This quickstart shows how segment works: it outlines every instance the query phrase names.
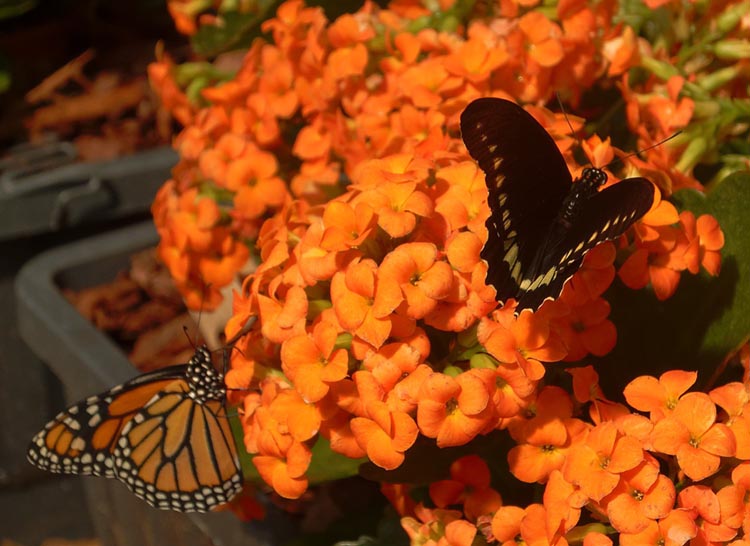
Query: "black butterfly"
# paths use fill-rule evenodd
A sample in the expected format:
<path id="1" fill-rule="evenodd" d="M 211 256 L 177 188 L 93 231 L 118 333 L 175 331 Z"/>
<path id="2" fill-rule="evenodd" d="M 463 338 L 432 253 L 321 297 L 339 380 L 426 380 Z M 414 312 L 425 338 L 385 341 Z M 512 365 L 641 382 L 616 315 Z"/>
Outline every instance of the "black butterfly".
<path id="1" fill-rule="evenodd" d="M 513 298 L 518 302 L 516 313 L 524 309 L 536 310 L 545 300 L 558 297 L 564 284 L 579 268 L 586 252 L 601 242 L 616 238 L 651 208 L 654 196 L 654 185 L 645 178 L 629 178 L 598 192 L 607 179 L 606 172 L 597 168 L 585 168 L 580 179 L 573 182 L 563 157 L 552 138 L 532 116 L 515 103 L 497 98 L 480 98 L 468 105 L 461 116 L 462 137 L 469 152 L 484 172 L 489 194 L 491 214 L 486 223 L 489 235 L 480 256 L 488 263 L 487 282 L 496 288 L 498 302 Z"/>

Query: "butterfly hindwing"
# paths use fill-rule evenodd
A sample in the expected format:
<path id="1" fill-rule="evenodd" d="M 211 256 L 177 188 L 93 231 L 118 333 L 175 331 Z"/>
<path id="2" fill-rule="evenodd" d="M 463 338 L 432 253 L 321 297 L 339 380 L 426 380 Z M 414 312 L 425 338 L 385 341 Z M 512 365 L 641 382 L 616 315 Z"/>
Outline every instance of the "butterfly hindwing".
<path id="1" fill-rule="evenodd" d="M 184 381 L 174 383 L 160 393 L 130 421 L 123 431 L 114 454 L 117 462 L 118 477 L 136 495 L 156 508 L 184 511 L 205 511 L 229 501 L 242 487 L 242 475 L 232 433 L 221 400 L 208 400 L 198 403 L 189 396 L 189 385 Z"/>
<path id="2" fill-rule="evenodd" d="M 586 253 L 600 243 L 614 239 L 622 235 L 635 221 L 643 216 L 651 207 L 654 195 L 654 185 L 645 178 L 636 177 L 622 180 L 595 194 L 587 200 L 576 220 L 556 247 L 548 253 L 540 271 L 518 298 L 519 307 L 536 309 L 546 299 L 551 299 L 551 294 L 559 295 L 565 283 L 580 267 Z"/>

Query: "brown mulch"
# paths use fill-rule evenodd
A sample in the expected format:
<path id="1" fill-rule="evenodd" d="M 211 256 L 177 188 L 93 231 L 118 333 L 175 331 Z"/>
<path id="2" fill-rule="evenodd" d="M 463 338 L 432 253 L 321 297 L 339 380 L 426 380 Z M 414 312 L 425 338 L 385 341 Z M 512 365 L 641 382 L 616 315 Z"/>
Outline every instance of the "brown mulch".
<path id="1" fill-rule="evenodd" d="M 95 51 L 87 50 L 52 73 L 26 94 L 25 101 L 35 109 L 24 121 L 31 143 L 46 141 L 51 133 L 58 139 L 71 139 L 81 160 L 100 160 L 116 158 L 149 148 L 170 143 L 172 135 L 172 127 L 168 116 L 151 90 L 144 74 L 129 75 L 125 70 L 103 70 L 93 73 L 85 68 L 95 57 Z"/>
<path id="2" fill-rule="evenodd" d="M 195 323 L 183 304 L 182 299 L 166 269 L 158 260 L 155 247 L 133 254 L 128 270 L 122 272 L 111 282 L 79 291 L 64 289 L 64 295 L 80 313 L 127 351 L 131 361 L 142 373 L 169 365 L 187 362 L 194 352 L 194 346 L 202 343 Z"/>

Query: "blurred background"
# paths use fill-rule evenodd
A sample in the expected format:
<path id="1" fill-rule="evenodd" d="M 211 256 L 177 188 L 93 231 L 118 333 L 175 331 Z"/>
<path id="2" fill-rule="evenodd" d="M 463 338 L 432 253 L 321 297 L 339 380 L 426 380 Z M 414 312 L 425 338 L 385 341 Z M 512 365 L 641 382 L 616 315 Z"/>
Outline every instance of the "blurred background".
<path id="1" fill-rule="evenodd" d="M 146 67 L 154 58 L 157 42 L 178 56 L 187 50 L 187 40 L 176 33 L 164 0 L 108 1 L 72 0 L 1 0 L 0 5 L 0 223 L 0 401 L 0 545 L 98 545 L 82 485 L 92 479 L 45 474 L 26 463 L 25 452 L 30 438 L 66 403 L 61 383 L 20 337 L 14 282 L 21 267 L 43 251 L 150 219 L 149 204 L 177 158 L 169 147 L 174 125 L 161 111 L 148 85 Z M 117 284 L 85 296 L 88 309 L 110 319 L 111 326 L 121 333 L 124 319 L 111 305 L 137 296 L 141 289 L 122 276 Z M 123 336 L 132 348 L 136 338 L 132 326 Z M 146 178 L 145 188 L 136 189 L 131 177 Z M 183 312 L 162 309 L 158 320 Z M 39 343 L 49 343 L 40 332 Z M 178 319 L 180 332 L 186 320 Z M 81 166 L 96 164 L 99 170 Z"/>

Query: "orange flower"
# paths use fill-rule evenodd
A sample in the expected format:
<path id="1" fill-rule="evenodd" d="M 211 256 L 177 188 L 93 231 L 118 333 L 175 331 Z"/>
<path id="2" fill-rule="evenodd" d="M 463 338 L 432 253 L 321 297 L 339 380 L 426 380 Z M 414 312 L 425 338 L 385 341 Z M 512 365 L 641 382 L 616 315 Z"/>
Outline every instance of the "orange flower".
<path id="1" fill-rule="evenodd" d="M 524 509 L 517 506 L 501 506 L 495 513 L 492 519 L 492 534 L 501 546 L 513 546 L 517 545 L 516 539 L 520 534 L 521 522 L 524 516 Z"/>
<path id="2" fill-rule="evenodd" d="M 523 413 L 509 423 L 509 429 L 512 436 L 519 443 L 524 442 L 527 437 L 531 435 L 547 421 L 572 418 L 573 412 L 573 402 L 569 394 L 560 387 L 548 385 L 535 392 L 526 393 L 526 396 L 534 396 L 528 401 Z"/>
<path id="3" fill-rule="evenodd" d="M 546 481 L 551 472 L 558 470 L 563 466 L 569 449 L 585 436 L 587 428 L 585 423 L 577 419 L 569 419 L 551 418 L 549 419 L 537 419 L 533 430 L 528 428 L 519 445 L 510 449 L 508 453 L 508 461 L 511 473 L 520 480 L 529 483 Z"/>
<path id="4" fill-rule="evenodd" d="M 580 488 L 582 492 L 592 499 L 598 502 L 615 488 L 620 480 L 620 474 L 635 467 L 643 461 L 644 455 L 643 449 L 638 439 L 620 434 L 613 422 L 604 422 L 592 429 L 584 442 L 571 448 L 562 468 L 563 475 L 568 482 Z"/>
<path id="5" fill-rule="evenodd" d="M 283 371 L 294 383 L 296 390 L 309 402 L 316 402 L 324 397 L 328 392 L 330 383 L 338 381 L 346 377 L 348 370 L 348 355 L 345 349 L 335 349 L 338 332 L 336 326 L 326 322 L 320 321 L 313 329 L 312 333 L 292 337 L 283 342 L 281 349 L 281 362 Z"/>
<path id="6" fill-rule="evenodd" d="M 424 364 L 420 364 L 411 372 L 407 375 L 402 377 L 388 392 L 386 400 L 389 406 L 395 410 L 411 413 L 417 408 L 419 401 L 419 395 L 422 384 L 433 371 L 429 365 Z M 384 385 L 386 388 L 389 386 L 386 382 Z"/>
<path id="7" fill-rule="evenodd" d="M 483 459 L 476 455 L 469 455 L 460 458 L 452 463 L 450 469 L 451 479 L 437 481 L 430 484 L 429 489 L 430 497 L 438 508 L 444 508 L 451 505 L 462 504 L 465 516 L 471 521 L 476 521 L 479 516 L 494 513 L 501 505 L 502 501 L 499 493 L 490 487 L 490 475 L 488 466 Z"/>
<path id="8" fill-rule="evenodd" d="M 442 93 L 460 85 L 460 80 L 451 76 L 446 69 L 442 59 L 428 59 L 418 64 L 410 67 L 400 75 L 398 86 L 403 96 L 416 107 L 429 109 L 438 107 L 443 99 Z"/>
<path id="9" fill-rule="evenodd" d="M 598 382 L 599 377 L 593 366 L 583 366 L 585 367 L 569 368 L 565 370 L 572 376 L 572 382 L 573 391 L 576 401 L 582 404 L 590 401 L 601 400 L 605 399 L 604 394 Z"/>
<path id="10" fill-rule="evenodd" d="M 527 13 L 520 18 L 518 22 L 519 27 L 525 36 L 528 55 L 535 62 L 544 67 L 551 67 L 557 64 L 562 60 L 564 52 L 560 39 L 562 34 L 559 27 L 538 11 L 533 11 Z"/>
<path id="11" fill-rule="evenodd" d="M 366 203 L 360 202 L 353 206 L 349 203 L 333 201 L 327 204 L 322 217 L 325 230 L 321 238 L 320 247 L 329 251 L 339 251 L 358 246 L 366 240 L 374 227 L 374 213 L 371 207 Z"/>
<path id="12" fill-rule="evenodd" d="M 266 43 L 262 49 L 261 56 L 261 63 L 262 76 L 258 80 L 258 94 L 262 95 L 273 115 L 280 118 L 290 118 L 298 108 L 299 100 L 297 93 L 293 90 L 294 66 L 281 50 Z"/>
<path id="13" fill-rule="evenodd" d="M 474 84 L 479 84 L 486 81 L 492 72 L 508 60 L 508 52 L 502 47 L 495 47 L 495 44 L 488 44 L 477 37 L 471 37 L 445 58 L 444 65 L 447 71 Z"/>
<path id="14" fill-rule="evenodd" d="M 308 303 L 305 291 L 301 287 L 293 286 L 288 289 L 283 297 L 272 298 L 261 294 L 258 295 L 258 306 L 263 335 L 272 342 L 280 343 L 296 335 L 304 335 Z"/>
<path id="15" fill-rule="evenodd" d="M 646 249 L 638 249 L 627 259 L 618 272 L 618 275 L 626 286 L 633 289 L 639 289 L 645 287 L 650 282 L 657 298 L 661 301 L 668 299 L 676 291 L 680 278 L 680 273 L 669 266 L 669 254 L 657 254 L 651 257 Z"/>
<path id="16" fill-rule="evenodd" d="M 605 42 L 602 47 L 603 54 L 609 63 L 608 72 L 608 76 L 616 76 L 625 73 L 631 68 L 638 65 L 640 61 L 640 47 L 645 47 L 646 41 L 636 35 L 632 27 L 625 26 L 621 35 L 615 37 Z"/>
<path id="17" fill-rule="evenodd" d="M 676 497 L 675 486 L 669 478 L 659 473 L 659 465 L 653 457 L 647 456 L 645 460 L 634 469 L 624 472 L 620 481 L 615 490 L 602 500 L 602 504 L 613 527 L 621 533 L 638 533 L 646 529 L 652 521 L 666 517 L 672 509 Z"/>
<path id="18" fill-rule="evenodd" d="M 473 233 L 480 235 L 486 234 L 485 221 L 490 212 L 487 203 L 487 191 L 484 178 L 484 174 L 474 161 L 462 161 L 438 169 L 435 174 L 436 181 L 433 187 L 435 198 L 435 211 L 441 215 L 445 220 L 449 229 L 454 233 L 466 227 Z"/>
<path id="19" fill-rule="evenodd" d="M 732 500 L 733 485 L 725 487 L 719 492 L 721 497 L 706 486 L 694 485 L 683 489 L 678 496 L 678 506 L 691 512 L 692 518 L 701 523 L 697 530 L 696 540 L 706 544 L 713 543 L 726 543 L 737 535 L 736 527 L 729 526 L 722 520 L 727 520 L 732 514 L 735 506 Z"/>
<path id="20" fill-rule="evenodd" d="M 429 354 L 429 342 L 424 332 L 420 331 L 412 339 L 400 342 L 385 344 L 376 351 L 371 351 L 362 360 L 362 367 L 372 372 L 373 376 L 384 389 L 389 392 L 399 383 L 415 370 Z M 407 412 L 414 408 L 408 399 L 401 398 L 400 393 L 394 399 L 397 407 L 391 407 Z M 427 345 L 420 347 L 423 341 Z M 423 335 L 425 339 L 420 339 Z"/>
<path id="21" fill-rule="evenodd" d="M 245 445 L 250 453 L 259 453 L 252 459 L 262 478 L 282 496 L 286 498 L 298 498 L 307 489 L 308 481 L 304 475 L 310 463 L 312 454 L 305 444 L 286 432 L 295 431 L 299 433 L 299 438 L 308 439 L 314 435 L 317 427 L 309 425 L 310 408 L 303 403 L 301 409 L 298 403 L 299 395 L 293 390 L 280 388 L 275 382 L 266 380 L 262 385 L 262 393 L 258 395 L 248 395 L 245 400 L 245 414 L 244 419 L 246 426 Z M 295 420 L 289 421 L 291 407 L 295 409 Z M 313 417 L 313 422 L 319 422 L 319 418 Z"/>
<path id="22" fill-rule="evenodd" d="M 683 211 L 680 215 L 680 222 L 684 230 L 687 241 L 684 257 L 687 269 L 693 274 L 697 274 L 701 264 L 712 275 L 718 275 L 721 263 L 721 256 L 719 250 L 724 246 L 724 235 L 715 218 L 709 215 L 703 215 L 696 220 L 694 215 L 689 211 Z"/>
<path id="23" fill-rule="evenodd" d="M 588 500 L 585 496 L 572 485 L 565 480 L 559 470 L 554 470 L 550 475 L 544 491 L 543 502 L 546 513 L 546 523 L 547 535 L 552 538 L 563 537 L 576 526 L 580 518 L 581 508 Z"/>
<path id="24" fill-rule="evenodd" d="M 686 475 L 696 482 L 712 475 L 718 470 L 722 457 L 731 457 L 735 455 L 736 447 L 734 436 L 728 426 L 716 422 L 716 407 L 706 393 L 692 392 L 682 396 L 675 407 L 673 412 L 656 423 L 652 435 L 653 446 L 657 451 L 677 456 L 677 462 Z"/>
<path id="25" fill-rule="evenodd" d="M 352 459 L 357 459 L 367 456 L 366 450 L 362 449 L 356 439 L 350 427 L 351 414 L 345 411 L 341 410 L 321 422 L 320 430 L 320 434 L 329 441 L 331 450 Z"/>
<path id="26" fill-rule="evenodd" d="M 307 228 L 293 252 L 297 259 L 299 266 L 299 271 L 305 284 L 312 285 L 324 280 L 330 280 L 335 273 L 340 270 L 342 265 L 348 262 L 355 255 L 341 255 L 335 251 L 330 251 L 323 247 L 324 225 L 320 219 L 315 218 Z"/>
<path id="27" fill-rule="evenodd" d="M 372 400 L 365 403 L 367 417 L 354 417 L 350 423 L 351 429 L 357 442 L 366 452 L 369 459 L 375 464 L 387 470 L 392 470 L 400 466 L 404 459 L 404 452 L 412 446 L 418 434 L 417 425 L 408 414 L 396 411 L 391 411 L 385 403 L 377 400 Z"/>
<path id="28" fill-rule="evenodd" d="M 596 356 L 604 356 L 614 348 L 618 336 L 614 324 L 606 318 L 610 311 L 609 303 L 601 297 L 579 306 L 570 308 L 570 313 L 563 317 L 551 320 L 553 324 L 566 346 L 568 353 L 564 360 L 569 361 L 579 361 L 590 353 Z"/>
<path id="29" fill-rule="evenodd" d="M 293 149 L 293 153 L 301 159 L 306 160 L 323 158 L 328 156 L 331 146 L 331 136 L 322 127 L 309 125 L 303 128 L 297 136 Z"/>
<path id="30" fill-rule="evenodd" d="M 551 331 L 549 322 L 540 315 L 529 312 L 523 312 L 507 327 L 485 320 L 481 320 L 477 336 L 479 340 L 491 355 L 501 362 L 510 363 L 517 363 L 531 380 L 540 380 L 544 375 L 544 368 L 541 362 L 555 362 L 565 357 L 566 352 L 562 341 Z"/>
<path id="31" fill-rule="evenodd" d="M 620 546 L 642 546 L 646 545 L 673 546 L 682 546 L 698 534 L 697 526 L 690 512 L 678 509 L 672 511 L 662 519 L 658 521 L 649 521 L 647 527 L 642 531 L 635 533 L 620 533 Z"/>
<path id="32" fill-rule="evenodd" d="M 614 261 L 616 256 L 616 250 L 614 244 L 610 242 L 606 242 L 595 247 L 585 255 L 583 262 L 580 268 L 564 286 L 559 299 L 569 305 L 579 306 L 600 296 L 608 289 L 615 277 Z"/>
<path id="33" fill-rule="evenodd" d="M 405 315 L 415 319 L 423 318 L 435 308 L 438 300 L 444 298 L 448 293 L 453 281 L 453 275 L 449 264 L 438 260 L 437 248 L 431 243 L 408 243 L 401 245 L 384 258 L 380 267 L 379 276 L 393 280 L 401 289 L 406 307 L 404 311 Z"/>
<path id="34" fill-rule="evenodd" d="M 230 133 L 226 133 L 221 135 L 212 147 L 205 150 L 200 154 L 198 166 L 203 177 L 210 180 L 218 186 L 223 187 L 227 187 L 227 172 L 230 164 L 243 156 L 248 145 L 247 140 L 241 136 Z"/>
<path id="35" fill-rule="evenodd" d="M 330 292 L 334 310 L 342 327 L 365 340 L 376 348 L 380 347 L 390 335 L 392 325 L 389 315 L 400 304 L 400 288 L 390 279 L 376 277 L 377 265 L 371 260 L 355 260 L 348 265 L 345 271 L 339 271 L 332 278 Z"/>
<path id="36" fill-rule="evenodd" d="M 629 383 L 624 390 L 625 398 L 630 405 L 639 411 L 650 412 L 652 419 L 657 420 L 673 411 L 682 395 L 694 384 L 697 378 L 697 373 L 677 370 L 672 370 L 664 373 L 657 379 L 651 376 L 640 376 Z"/>
<path id="37" fill-rule="evenodd" d="M 426 194 L 417 190 L 417 183 L 410 183 L 384 183 L 375 190 L 367 191 L 361 194 L 360 199 L 370 203 L 378 216 L 378 225 L 389 235 L 394 238 L 404 237 L 415 229 L 418 217 L 426 217 L 432 214 L 433 206 L 432 202 Z"/>
<path id="38" fill-rule="evenodd" d="M 417 420 L 421 433 L 430 438 L 436 438 L 438 447 L 464 445 L 487 427 L 494 413 L 490 400 L 489 382 L 494 382 L 494 371 L 474 369 L 463 373 L 454 378 L 440 373 L 434 373 L 427 377 L 421 387 L 417 412 Z"/>
<path id="39" fill-rule="evenodd" d="M 457 511 L 439 509 L 429 509 L 420 504 L 415 507 L 414 512 L 418 519 L 410 517 L 402 518 L 401 524 L 411 540 L 415 544 L 433 544 L 437 546 L 472 546 L 478 528 L 467 521 L 461 519 L 461 513 Z"/>
<path id="40" fill-rule="evenodd" d="M 750 422 L 745 412 L 750 402 L 750 394 L 745 383 L 733 382 L 712 390 L 709 394 L 712 401 L 723 409 L 728 414 L 728 420 L 724 423 L 731 429 L 736 441 L 736 450 L 735 457 L 744 460 L 750 459 Z"/>
<path id="41" fill-rule="evenodd" d="M 285 454 L 277 456 L 263 455 L 256 455 L 253 459 L 253 463 L 264 481 L 270 485 L 280 496 L 290 499 L 298 498 L 307 490 L 308 480 L 303 476 L 311 459 L 311 454 L 302 444 L 294 443 L 289 448 Z"/>

